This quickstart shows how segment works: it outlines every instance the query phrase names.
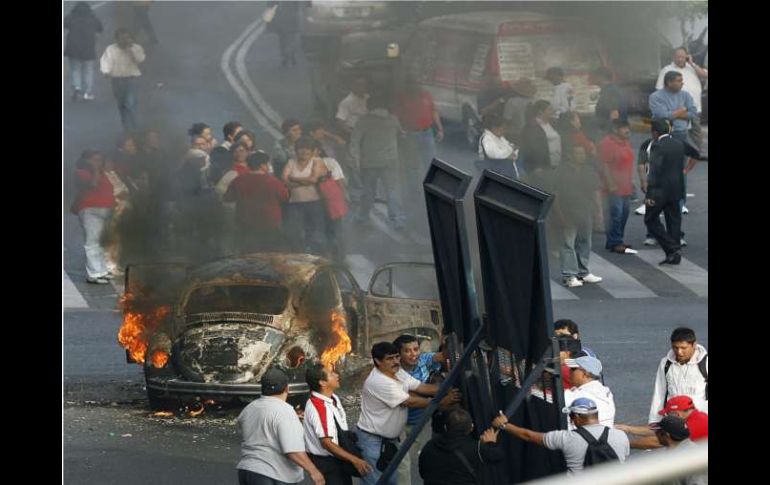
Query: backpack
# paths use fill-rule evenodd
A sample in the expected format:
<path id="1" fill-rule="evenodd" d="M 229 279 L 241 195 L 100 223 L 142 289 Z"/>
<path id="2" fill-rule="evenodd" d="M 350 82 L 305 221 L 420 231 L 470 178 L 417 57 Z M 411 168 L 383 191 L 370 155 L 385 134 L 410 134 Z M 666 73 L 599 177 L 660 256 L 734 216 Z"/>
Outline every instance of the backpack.
<path id="1" fill-rule="evenodd" d="M 614 449 L 608 444 L 608 436 L 610 428 L 606 427 L 598 440 L 588 431 L 582 427 L 577 427 L 575 431 L 585 440 L 588 444 L 583 464 L 584 468 L 602 463 L 614 461 L 620 461 Z"/>
<path id="2" fill-rule="evenodd" d="M 705 395 L 705 400 L 709 401 L 708 400 L 708 376 L 707 365 L 708 355 L 707 352 L 698 364 L 698 368 L 701 374 L 706 382 Z M 672 363 L 670 360 L 667 360 L 664 367 L 664 375 L 666 375 Z M 668 401 L 668 387 L 667 385 L 664 403 Z"/>

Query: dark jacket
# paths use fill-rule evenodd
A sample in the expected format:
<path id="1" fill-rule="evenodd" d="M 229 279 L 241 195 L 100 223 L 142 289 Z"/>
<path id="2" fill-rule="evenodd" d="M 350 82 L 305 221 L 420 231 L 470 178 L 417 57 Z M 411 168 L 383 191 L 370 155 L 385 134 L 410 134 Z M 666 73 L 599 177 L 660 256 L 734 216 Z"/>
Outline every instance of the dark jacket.
<path id="1" fill-rule="evenodd" d="M 498 463 L 504 459 L 506 453 L 495 444 L 491 443 L 483 444 L 469 435 L 460 436 L 447 433 L 431 440 L 424 446 L 419 455 L 419 472 L 424 481 L 424 485 L 473 485 L 480 483 L 477 479 L 482 463 Z M 474 470 L 475 478 L 458 457 L 455 450 L 460 453 Z"/>
<path id="2" fill-rule="evenodd" d="M 95 43 L 95 35 L 103 31 L 103 27 L 100 21 L 89 8 L 83 8 L 78 5 L 64 19 L 63 23 L 64 29 L 68 30 L 64 52 L 64 56 L 75 59 L 82 60 L 92 60 L 96 59 Z"/>
<path id="3" fill-rule="evenodd" d="M 683 173 L 685 157 L 698 157 L 699 155 L 691 146 L 670 136 L 665 136 L 653 142 L 650 149 L 647 198 L 659 201 L 677 201 L 684 198 L 684 177 Z"/>
<path id="4" fill-rule="evenodd" d="M 521 154 L 525 170 L 530 172 L 538 168 L 547 169 L 551 168 L 549 147 L 545 131 L 536 121 L 532 120 L 525 125 L 521 135 L 522 146 L 521 147 Z"/>

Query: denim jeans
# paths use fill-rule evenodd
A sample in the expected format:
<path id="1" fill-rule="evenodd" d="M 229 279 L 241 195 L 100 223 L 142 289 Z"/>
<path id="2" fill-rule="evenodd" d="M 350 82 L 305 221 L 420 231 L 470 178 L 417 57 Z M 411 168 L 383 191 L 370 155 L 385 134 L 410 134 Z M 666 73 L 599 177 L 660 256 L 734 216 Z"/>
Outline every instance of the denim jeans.
<path id="1" fill-rule="evenodd" d="M 138 77 L 125 77 L 119 78 L 113 77 L 112 84 L 113 93 L 117 103 L 124 129 L 128 131 L 134 131 L 137 129 L 136 118 L 136 111 L 138 102 L 137 97 Z"/>
<path id="2" fill-rule="evenodd" d="M 588 265 L 591 249 L 591 243 L 592 225 L 590 217 L 576 224 L 572 223 L 567 223 L 562 230 L 562 240 L 560 244 L 559 251 L 561 269 L 561 273 L 563 277 L 574 276 L 585 276 L 590 273 Z"/>
<path id="3" fill-rule="evenodd" d="M 84 248 L 86 256 L 86 271 L 89 278 L 96 278 L 105 276 L 108 272 L 105 252 L 101 244 L 102 235 L 109 222 L 113 210 L 109 208 L 83 208 L 78 214 L 80 222 L 84 232 Z"/>
<path id="4" fill-rule="evenodd" d="M 372 466 L 372 471 L 364 476 L 360 480 L 363 485 L 375 485 L 382 473 L 375 467 L 380 455 L 381 438 L 372 435 L 361 430 L 356 425 L 355 432 L 358 438 L 358 445 L 362 451 L 363 459 Z M 398 485 L 398 474 L 394 473 L 388 482 L 388 485 Z"/>
<path id="5" fill-rule="evenodd" d="M 630 200 L 630 196 L 621 196 L 610 194 L 605 198 L 605 211 L 606 249 L 611 249 L 624 243 L 624 231 L 629 216 Z"/>
<path id="6" fill-rule="evenodd" d="M 69 58 L 70 71 L 73 89 L 82 93 L 93 94 L 93 83 L 95 60 L 84 60 Z"/>
<path id="7" fill-rule="evenodd" d="M 432 128 L 420 131 L 411 131 L 406 133 L 407 139 L 412 147 L 417 158 L 417 168 L 419 168 L 418 178 L 421 183 L 425 176 L 432 160 L 435 158 L 436 150 L 434 135 Z"/>
<path id="8" fill-rule="evenodd" d="M 377 187 L 378 180 L 382 180 L 383 185 L 387 195 L 388 216 L 390 220 L 396 224 L 403 224 L 405 220 L 401 202 L 401 195 L 398 184 L 397 172 L 395 168 L 361 168 L 361 174 L 364 191 L 361 202 L 359 219 L 368 219 L 369 214 L 373 205 Z"/>

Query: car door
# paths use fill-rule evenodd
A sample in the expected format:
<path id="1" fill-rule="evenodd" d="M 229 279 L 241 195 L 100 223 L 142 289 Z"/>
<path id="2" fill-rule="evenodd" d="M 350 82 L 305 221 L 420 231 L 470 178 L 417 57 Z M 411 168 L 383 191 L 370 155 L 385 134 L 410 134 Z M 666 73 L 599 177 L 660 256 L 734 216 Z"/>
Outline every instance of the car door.
<path id="1" fill-rule="evenodd" d="M 434 264 L 410 262 L 408 263 L 390 263 L 377 268 L 374 272 L 364 299 L 368 337 L 367 347 L 374 343 L 382 341 L 392 341 L 401 334 L 416 334 L 422 341 L 423 351 L 436 351 L 440 344 L 440 337 L 443 327 L 443 321 L 441 313 Z"/>
<path id="2" fill-rule="evenodd" d="M 332 269 L 341 296 L 342 304 L 346 314 L 346 320 L 348 331 L 352 341 L 353 351 L 357 353 L 366 355 L 368 350 L 365 346 L 367 341 L 367 326 L 360 324 L 365 321 L 364 293 L 356 281 L 355 277 L 346 269 L 340 266 L 334 266 Z"/>

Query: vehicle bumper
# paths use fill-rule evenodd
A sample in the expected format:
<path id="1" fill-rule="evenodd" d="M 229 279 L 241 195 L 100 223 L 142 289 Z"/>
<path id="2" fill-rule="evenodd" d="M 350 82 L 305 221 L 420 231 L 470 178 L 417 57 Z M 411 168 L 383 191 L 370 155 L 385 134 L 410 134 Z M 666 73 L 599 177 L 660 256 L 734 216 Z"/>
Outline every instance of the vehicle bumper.
<path id="1" fill-rule="evenodd" d="M 261 395 L 261 384 L 244 384 L 210 383 L 193 382 L 176 378 L 167 378 L 147 377 L 146 382 L 147 388 L 166 395 L 178 397 L 197 395 L 195 396 L 228 397 L 251 397 L 256 398 Z M 309 394 L 310 390 L 306 382 L 290 382 L 288 386 L 289 388 L 289 396 L 295 396 L 305 394 Z"/>

